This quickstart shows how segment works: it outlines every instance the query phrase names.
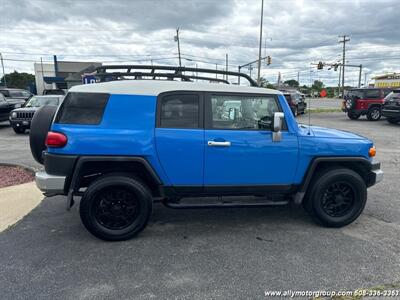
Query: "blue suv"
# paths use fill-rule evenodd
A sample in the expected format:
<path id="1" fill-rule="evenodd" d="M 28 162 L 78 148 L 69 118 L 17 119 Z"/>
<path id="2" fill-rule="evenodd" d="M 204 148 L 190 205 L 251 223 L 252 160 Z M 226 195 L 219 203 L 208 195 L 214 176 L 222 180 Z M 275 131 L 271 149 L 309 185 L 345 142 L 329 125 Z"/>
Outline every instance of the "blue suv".
<path id="1" fill-rule="evenodd" d="M 47 196 L 67 194 L 67 208 L 72 207 L 75 197 L 80 197 L 80 217 L 85 227 L 96 237 L 106 240 L 126 240 L 141 232 L 148 222 L 154 202 L 161 202 L 172 208 L 253 207 L 290 203 L 301 204 L 314 220 L 325 226 L 339 227 L 352 223 L 361 213 L 367 200 L 367 188 L 382 180 L 383 176 L 379 163 L 373 160 L 375 149 L 371 141 L 354 133 L 298 124 L 281 92 L 252 86 L 192 82 L 180 72 L 176 72 L 181 80 L 143 80 L 143 76 L 134 80 L 119 80 L 72 87 L 59 108 L 43 107 L 34 115 L 30 137 L 31 149 L 34 157 L 44 165 L 45 170 L 36 174 L 37 185 Z"/>

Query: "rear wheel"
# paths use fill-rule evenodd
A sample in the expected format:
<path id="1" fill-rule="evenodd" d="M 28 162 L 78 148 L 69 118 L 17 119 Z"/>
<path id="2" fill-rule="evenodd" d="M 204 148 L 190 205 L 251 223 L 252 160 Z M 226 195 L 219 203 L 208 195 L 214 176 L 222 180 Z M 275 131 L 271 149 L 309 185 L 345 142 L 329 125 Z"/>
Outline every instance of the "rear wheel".
<path id="1" fill-rule="evenodd" d="M 378 121 L 381 117 L 381 108 L 377 106 L 374 106 L 370 108 L 367 113 L 367 119 L 371 121 Z"/>
<path id="2" fill-rule="evenodd" d="M 25 132 L 25 128 L 21 127 L 13 127 L 14 132 L 17 134 L 23 134 Z"/>
<path id="3" fill-rule="evenodd" d="M 351 120 L 356 120 L 360 118 L 361 114 L 353 112 L 348 112 L 347 115 Z"/>
<path id="4" fill-rule="evenodd" d="M 92 183 L 87 189 L 80 203 L 80 216 L 82 222 L 89 232 L 98 238 L 109 241 L 118 241 L 130 239 L 135 236 L 145 228 L 151 214 L 152 208 L 152 197 L 150 192 L 146 185 L 136 178 L 130 177 L 126 174 L 109 174 L 101 177 Z"/>
<path id="5" fill-rule="evenodd" d="M 360 215 L 364 208 L 367 198 L 367 191 L 365 183 L 359 174 L 349 169 L 330 169 L 318 174 L 311 184 L 304 203 L 305 208 L 314 220 L 323 225 L 329 227 L 341 227 L 350 224 Z"/>

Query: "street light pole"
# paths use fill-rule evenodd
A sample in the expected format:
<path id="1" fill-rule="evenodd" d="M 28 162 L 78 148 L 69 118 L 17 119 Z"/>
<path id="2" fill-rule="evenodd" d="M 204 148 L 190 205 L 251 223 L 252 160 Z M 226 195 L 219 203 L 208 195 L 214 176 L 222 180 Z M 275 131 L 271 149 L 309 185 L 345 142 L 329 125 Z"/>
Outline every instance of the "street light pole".
<path id="1" fill-rule="evenodd" d="M 262 43 L 262 39 L 263 21 L 263 14 L 264 0 L 261 0 L 261 15 L 260 28 L 260 32 L 259 49 L 258 66 L 258 70 L 257 83 L 260 84 L 260 80 L 261 62 L 261 55 Z"/>

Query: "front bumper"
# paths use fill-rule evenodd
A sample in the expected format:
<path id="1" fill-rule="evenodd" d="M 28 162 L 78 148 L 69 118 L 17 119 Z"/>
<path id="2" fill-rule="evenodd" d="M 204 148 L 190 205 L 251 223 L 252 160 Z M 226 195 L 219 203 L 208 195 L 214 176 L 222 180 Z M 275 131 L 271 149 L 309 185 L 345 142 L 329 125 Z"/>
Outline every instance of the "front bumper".
<path id="1" fill-rule="evenodd" d="M 19 120 L 9 119 L 10 123 L 10 124 L 12 127 L 23 128 L 30 128 L 30 124 L 32 122 L 29 120 Z"/>
<path id="2" fill-rule="evenodd" d="M 41 172 L 36 172 L 35 176 L 36 182 L 37 187 L 44 193 L 48 195 L 51 195 L 64 194 L 64 188 L 66 180 L 66 176 L 52 175 L 49 174 L 44 171 L 39 171 Z"/>
<path id="3" fill-rule="evenodd" d="M 385 107 L 385 105 L 382 109 L 382 115 L 388 118 L 400 118 L 400 107 Z"/>
<path id="4" fill-rule="evenodd" d="M 376 184 L 382 181 L 384 176 L 384 172 L 380 169 L 380 163 L 375 161 L 373 161 L 372 164 L 371 173 L 371 177 L 370 182 L 368 186 L 371 186 Z"/>

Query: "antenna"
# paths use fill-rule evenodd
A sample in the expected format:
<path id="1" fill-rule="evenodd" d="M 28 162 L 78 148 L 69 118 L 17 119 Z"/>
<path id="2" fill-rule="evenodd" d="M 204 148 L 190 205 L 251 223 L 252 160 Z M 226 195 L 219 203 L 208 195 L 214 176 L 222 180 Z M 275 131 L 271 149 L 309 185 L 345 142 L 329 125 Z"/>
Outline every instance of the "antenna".
<path id="1" fill-rule="evenodd" d="M 312 64 L 310 64 L 310 89 L 311 97 L 309 98 L 308 109 L 308 135 L 311 135 L 311 104 L 313 95 L 312 94 Z"/>

